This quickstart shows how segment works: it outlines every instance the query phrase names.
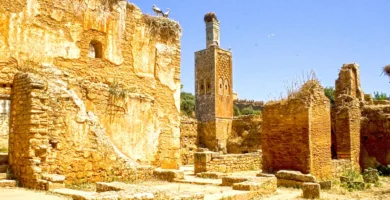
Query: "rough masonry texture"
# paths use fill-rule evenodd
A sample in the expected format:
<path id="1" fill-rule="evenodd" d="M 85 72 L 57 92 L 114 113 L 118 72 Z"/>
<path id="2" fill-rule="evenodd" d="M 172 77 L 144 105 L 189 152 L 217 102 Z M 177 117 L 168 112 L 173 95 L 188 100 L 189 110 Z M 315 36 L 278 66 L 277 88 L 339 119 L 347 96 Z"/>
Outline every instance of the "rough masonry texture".
<path id="1" fill-rule="evenodd" d="M 330 103 L 328 99 L 324 94 L 323 89 L 317 81 L 312 80 L 305 83 L 299 91 L 293 94 L 287 99 L 275 102 L 268 102 L 265 106 L 263 113 L 262 139 L 263 163 L 263 171 L 270 172 L 274 172 L 280 170 L 296 170 L 305 173 L 311 173 L 318 179 L 326 179 L 332 176 L 331 153 L 331 137 L 330 132 L 331 128 L 330 119 Z"/>
<path id="2" fill-rule="evenodd" d="M 339 77 L 336 81 L 335 98 L 335 124 L 336 147 L 337 159 L 347 159 L 351 160 L 351 164 L 357 169 L 360 169 L 359 163 L 360 149 L 360 126 L 361 112 L 360 108 L 361 104 L 364 100 L 364 94 L 360 85 L 360 77 L 359 66 L 355 63 L 347 63 L 349 64 L 344 64 L 339 73 Z"/>
<path id="3" fill-rule="evenodd" d="M 233 96 L 232 63 L 232 52 L 219 48 L 219 23 L 216 18 L 212 18 L 208 21 L 206 21 L 206 49 L 201 51 L 195 52 L 195 80 L 196 116 L 199 123 L 198 126 L 198 133 L 199 145 L 214 151 L 218 151 L 222 150 L 226 152 L 226 146 L 228 135 L 230 135 L 233 115 Z"/>
<path id="4" fill-rule="evenodd" d="M 198 143 L 197 140 L 197 121 L 194 119 L 188 118 L 184 118 L 184 120 L 182 116 L 180 127 L 180 147 L 181 145 L 180 151 L 181 157 L 181 161 L 183 165 L 194 164 L 194 153 L 196 152 Z"/>
<path id="5" fill-rule="evenodd" d="M 2 98 L 0 97 L 0 151 L 4 151 L 8 149 L 9 129 L 9 123 L 10 107 L 10 103 L 9 96 L 7 95 Z"/>
<path id="6" fill-rule="evenodd" d="M 262 119 L 261 115 L 248 115 L 246 116 L 242 116 L 233 119 L 232 126 L 232 131 L 228 138 L 227 147 L 227 152 L 230 153 L 238 153 L 238 154 L 251 152 L 255 152 L 261 149 L 261 133 Z"/>
<path id="7" fill-rule="evenodd" d="M 147 178 L 151 176 L 152 168 L 140 168 L 131 160 L 122 154 L 113 144 L 98 121 L 97 117 L 91 112 L 87 112 L 84 104 L 75 94 L 67 90 L 57 82 L 54 75 L 52 80 L 29 73 L 16 73 L 12 98 L 11 132 L 10 137 L 9 162 L 12 171 L 24 187 L 43 189 L 45 183 L 42 179 L 43 174 L 60 174 L 66 176 L 66 183 L 76 183 L 93 182 L 113 179 L 134 180 Z"/>
<path id="8" fill-rule="evenodd" d="M 260 170 L 262 165 L 261 158 L 261 152 L 256 152 L 244 154 L 232 154 L 222 155 L 216 152 L 207 151 L 205 152 L 196 152 L 194 155 L 195 169 L 195 173 L 208 172 L 220 172 L 224 173 L 244 171 L 249 171 Z"/>
<path id="9" fill-rule="evenodd" d="M 390 165 L 390 101 L 386 101 L 386 105 L 383 101 L 382 104 L 374 105 L 365 105 L 362 109 L 361 132 L 361 157 L 360 164 L 363 169 L 371 168 L 375 168 L 381 165 L 385 166 Z"/>
<path id="10" fill-rule="evenodd" d="M 132 172 L 136 169 L 137 163 L 154 165 L 158 167 L 176 169 L 180 166 L 180 42 L 181 31 L 179 24 L 166 18 L 144 15 L 138 7 L 125 1 L 113 1 L 107 6 L 98 0 L 74 2 L 68 1 L 28 0 L 23 2 L 6 0 L 0 2 L 0 96 L 11 95 L 11 113 L 9 150 L 12 168 L 21 179 L 22 185 L 33 186 L 39 178 L 39 170 L 65 175 L 67 183 L 91 180 L 108 170 L 108 176 L 112 173 L 119 173 L 121 168 L 126 169 L 118 155 L 130 158 L 129 162 L 133 165 Z M 95 119 L 94 126 L 103 128 L 99 134 L 91 132 L 89 123 L 75 111 L 80 110 L 85 105 L 85 113 Z M 38 75 L 45 87 L 37 89 L 32 75 L 19 75 L 18 81 L 13 79 L 18 71 L 27 72 Z M 113 145 L 97 147 L 100 138 L 109 138 Z M 56 152 L 52 146 L 55 142 L 62 151 L 57 153 L 62 159 L 56 159 L 48 152 Z M 66 160 L 74 160 L 76 166 L 66 165 L 60 167 L 58 162 Z M 94 151 L 110 153 L 94 156 Z M 27 176 L 34 175 L 33 179 L 21 176 L 22 172 Z M 101 165 L 111 165 L 109 167 L 99 170 Z M 26 134 L 34 140 L 30 141 L 25 139 Z M 42 106 L 42 111 L 31 106 Z M 48 102 L 56 102 L 59 104 L 47 105 Z M 32 166 L 43 164 L 39 169 Z M 83 150 L 80 146 L 86 146 L 87 150 Z M 82 143 L 75 142 L 86 138 Z M 107 148 L 104 152 L 101 148 Z M 15 89 L 17 83 L 19 88 Z"/>

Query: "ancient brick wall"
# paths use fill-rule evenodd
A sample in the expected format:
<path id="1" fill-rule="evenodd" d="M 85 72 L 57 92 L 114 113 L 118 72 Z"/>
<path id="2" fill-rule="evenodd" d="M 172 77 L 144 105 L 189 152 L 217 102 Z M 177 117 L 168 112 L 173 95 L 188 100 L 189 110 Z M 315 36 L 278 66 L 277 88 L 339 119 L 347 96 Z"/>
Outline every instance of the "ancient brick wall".
<path id="1" fill-rule="evenodd" d="M 263 113 L 262 137 L 263 165 L 263 171 L 293 170 L 297 170 L 303 173 L 311 173 L 319 179 L 326 179 L 330 177 L 332 168 L 331 163 L 330 106 L 329 100 L 324 96 L 323 89 L 317 81 L 310 81 L 304 84 L 300 91 L 287 99 L 275 102 L 266 103 Z"/>
<path id="2" fill-rule="evenodd" d="M 180 38 L 181 32 L 179 24 L 169 19 L 144 15 L 135 5 L 122 1 L 112 4 L 110 9 L 100 5 L 100 1 L 90 1 L 82 2 L 78 5 L 65 1 L 27 0 L 25 4 L 7 0 L 0 3 L 0 83 L 12 84 L 14 73 L 19 70 L 42 74 L 49 67 L 65 74 L 59 81 L 64 83 L 81 98 L 87 109 L 96 115 L 109 136 L 118 149 L 133 160 L 166 168 L 178 168 L 180 164 L 180 116 Z M 90 57 L 90 44 L 99 44 L 101 48 L 100 58 Z M 79 77 L 72 79 L 68 77 Z"/>
<path id="3" fill-rule="evenodd" d="M 198 126 L 197 125 L 197 121 L 193 119 L 187 118 L 183 119 L 182 117 L 181 121 L 180 130 L 180 135 L 181 141 L 180 146 L 181 146 L 180 150 L 181 156 L 181 162 L 183 165 L 194 164 L 194 153 L 196 152 L 197 148 L 197 130 Z"/>
<path id="4" fill-rule="evenodd" d="M 145 179 L 152 176 L 152 168 L 142 168 L 122 154 L 113 144 L 94 114 L 87 111 L 83 102 L 70 90 L 56 80 L 57 74 L 50 79 L 27 73 L 18 73 L 15 78 L 12 99 L 12 109 L 11 122 L 12 130 L 10 134 L 9 160 L 12 171 L 22 185 L 29 188 L 44 189 L 42 185 L 44 183 L 41 179 L 42 174 L 60 174 L 66 177 L 65 184 L 78 184 L 86 182 L 93 182 L 118 179 L 132 181 Z"/>
<path id="5" fill-rule="evenodd" d="M 257 152 L 242 154 L 229 154 L 221 155 L 215 152 L 196 152 L 194 155 L 195 169 L 195 173 L 208 172 L 219 172 L 226 173 L 244 171 L 251 171 L 260 170 L 262 162 L 261 161 L 261 151 Z"/>
<path id="6" fill-rule="evenodd" d="M 263 156 L 263 170 L 267 172 L 270 171 L 276 171 L 284 169 L 297 170 L 303 173 L 310 173 L 310 161 L 309 120 L 309 109 L 303 101 L 296 99 L 285 102 L 285 101 L 270 103 L 266 104 L 262 113 L 263 117 L 262 133 L 261 137 Z"/>
<path id="7" fill-rule="evenodd" d="M 312 93 L 312 97 L 313 101 L 311 104 L 309 116 L 310 124 L 310 132 L 311 158 L 312 162 L 311 167 L 311 173 L 317 177 L 320 178 L 326 179 L 331 177 L 332 167 L 331 162 L 331 115 L 330 117 L 331 108 L 329 99 L 324 95 L 322 87 L 319 87 L 319 89 Z"/>
<path id="8" fill-rule="evenodd" d="M 339 77 L 336 81 L 335 100 L 335 122 L 336 150 L 338 159 L 350 159 L 354 168 L 359 169 L 360 143 L 360 122 L 361 112 L 360 108 L 361 104 L 364 100 L 364 94 L 360 86 L 359 66 L 353 62 L 349 64 L 344 64 L 339 73 Z"/>
<path id="9" fill-rule="evenodd" d="M 232 124 L 232 131 L 228 138 L 227 147 L 227 152 L 230 153 L 239 153 L 237 154 L 243 153 L 254 152 L 261 149 L 261 135 L 262 117 L 259 115 L 250 115 L 248 116 L 242 116 L 233 119 Z"/>
<path id="10" fill-rule="evenodd" d="M 380 165 L 384 165 L 386 166 L 390 164 L 390 105 L 367 105 L 362 108 L 361 133 L 361 157 L 360 164 L 363 169 L 371 168 L 375 168 Z"/>

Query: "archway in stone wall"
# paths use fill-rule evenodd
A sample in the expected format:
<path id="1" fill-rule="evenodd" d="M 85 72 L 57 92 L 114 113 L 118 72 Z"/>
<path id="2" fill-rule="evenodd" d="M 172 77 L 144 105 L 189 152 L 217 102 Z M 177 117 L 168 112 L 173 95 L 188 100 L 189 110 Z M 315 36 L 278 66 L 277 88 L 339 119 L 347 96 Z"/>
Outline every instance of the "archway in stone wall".
<path id="1" fill-rule="evenodd" d="M 10 95 L 11 85 L 4 84 L 0 84 L 0 153 L 8 152 L 10 123 L 10 108 L 11 104 Z"/>

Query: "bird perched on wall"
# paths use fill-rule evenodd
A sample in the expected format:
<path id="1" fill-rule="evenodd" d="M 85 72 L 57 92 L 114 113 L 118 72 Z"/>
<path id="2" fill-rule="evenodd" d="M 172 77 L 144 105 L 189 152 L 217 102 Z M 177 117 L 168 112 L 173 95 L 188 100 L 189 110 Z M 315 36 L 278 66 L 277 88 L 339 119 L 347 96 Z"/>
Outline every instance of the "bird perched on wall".
<path id="1" fill-rule="evenodd" d="M 167 18 L 169 14 L 170 10 L 170 8 L 167 8 L 167 10 L 164 14 L 163 12 L 163 17 L 166 17 Z"/>
<path id="2" fill-rule="evenodd" d="M 159 15 L 163 15 L 163 14 L 162 10 L 155 5 L 154 4 L 152 8 L 153 10 L 156 14 L 158 16 Z"/>

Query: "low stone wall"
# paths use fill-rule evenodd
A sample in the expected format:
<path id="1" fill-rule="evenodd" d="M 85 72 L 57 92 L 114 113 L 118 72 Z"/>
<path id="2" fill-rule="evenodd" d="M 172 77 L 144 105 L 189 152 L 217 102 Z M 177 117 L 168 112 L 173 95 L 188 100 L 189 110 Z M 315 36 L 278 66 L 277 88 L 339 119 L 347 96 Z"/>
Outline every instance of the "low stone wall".
<path id="1" fill-rule="evenodd" d="M 180 151 L 181 157 L 181 161 L 182 165 L 194 164 L 194 156 L 193 156 L 196 151 L 197 147 L 197 122 L 195 119 L 183 118 L 181 119 L 180 132 L 180 147 L 181 147 Z"/>
<path id="2" fill-rule="evenodd" d="M 335 159 L 331 161 L 332 165 L 332 174 L 333 178 L 338 178 L 344 174 L 345 170 L 351 169 L 352 168 L 351 163 L 351 161 L 346 159 Z"/>
<path id="3" fill-rule="evenodd" d="M 262 155 L 260 151 L 251 153 L 243 154 L 231 154 L 221 155 L 216 152 L 205 151 L 207 152 L 196 152 L 194 155 L 195 169 L 195 173 L 208 172 L 221 172 L 225 173 L 243 171 L 247 171 L 260 170 L 262 166 Z"/>

